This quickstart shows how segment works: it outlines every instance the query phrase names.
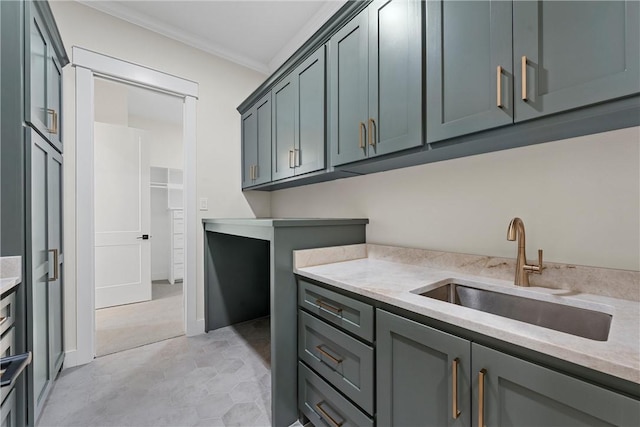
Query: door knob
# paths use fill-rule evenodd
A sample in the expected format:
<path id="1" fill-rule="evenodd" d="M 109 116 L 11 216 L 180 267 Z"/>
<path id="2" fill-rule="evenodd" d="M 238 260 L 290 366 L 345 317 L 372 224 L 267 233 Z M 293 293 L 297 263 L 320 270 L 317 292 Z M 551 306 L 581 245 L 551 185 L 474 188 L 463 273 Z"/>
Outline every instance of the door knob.
<path id="1" fill-rule="evenodd" d="M 148 240 L 148 239 L 153 236 L 151 236 L 147 234 L 143 234 L 143 235 L 137 237 L 137 239 Z"/>

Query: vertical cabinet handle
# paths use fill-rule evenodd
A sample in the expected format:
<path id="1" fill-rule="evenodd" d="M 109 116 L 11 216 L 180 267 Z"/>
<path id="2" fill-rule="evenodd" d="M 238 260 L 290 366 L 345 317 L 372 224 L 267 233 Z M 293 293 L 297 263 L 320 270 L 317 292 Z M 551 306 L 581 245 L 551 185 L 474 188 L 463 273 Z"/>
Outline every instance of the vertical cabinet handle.
<path id="1" fill-rule="evenodd" d="M 47 129 L 50 133 L 57 134 L 58 130 L 58 126 L 57 122 L 58 122 L 57 118 L 58 118 L 57 112 L 53 109 L 47 109 L 47 114 L 52 116 L 53 127 L 47 128 Z"/>
<path id="2" fill-rule="evenodd" d="M 501 66 L 497 66 L 497 105 L 498 109 L 503 107 L 502 100 L 501 79 L 502 75 L 502 68 Z"/>
<path id="3" fill-rule="evenodd" d="M 458 372 L 459 358 L 455 358 L 452 363 L 452 416 L 454 420 L 458 418 L 461 413 L 458 407 L 458 375 L 457 377 Z"/>
<path id="4" fill-rule="evenodd" d="M 361 122 L 359 124 L 359 148 L 364 149 L 366 148 L 363 135 L 363 128 L 365 133 L 366 133 L 366 127 L 365 123 Z"/>
<path id="5" fill-rule="evenodd" d="M 256 165 L 258 164 L 254 165 L 254 174 L 253 179 L 256 180 L 258 179 L 259 173 L 258 165 Z"/>
<path id="6" fill-rule="evenodd" d="M 289 168 L 293 168 L 293 166 L 294 168 L 292 159 L 293 157 L 293 150 L 289 150 Z"/>
<path id="7" fill-rule="evenodd" d="M 299 167 L 300 165 L 300 151 L 299 149 L 295 149 L 293 150 L 294 154 L 294 167 Z"/>
<path id="8" fill-rule="evenodd" d="M 527 69 L 526 71 L 527 63 L 527 58 L 526 56 L 522 56 L 521 61 L 521 81 L 522 79 L 521 85 L 522 83 L 521 97 L 523 101 L 527 101 Z"/>
<path id="9" fill-rule="evenodd" d="M 252 180 L 253 180 L 253 165 L 250 166 L 249 175 L 250 175 L 249 179 Z"/>
<path id="10" fill-rule="evenodd" d="M 478 374 L 478 427 L 485 427 L 484 418 L 484 382 L 486 373 L 486 369 L 481 369 Z"/>
<path id="11" fill-rule="evenodd" d="M 376 136 L 377 132 L 375 132 L 376 128 L 375 121 L 373 118 L 370 118 L 368 122 L 369 126 L 368 133 L 369 131 L 369 138 L 368 142 L 370 146 L 375 147 L 376 143 Z"/>
<path id="12" fill-rule="evenodd" d="M 48 281 L 51 282 L 58 280 L 59 276 L 59 253 L 58 249 L 49 249 L 48 252 L 52 252 L 54 257 L 54 274 L 53 278 L 48 278 Z"/>
<path id="13" fill-rule="evenodd" d="M 323 418 L 330 423 L 332 427 L 340 427 L 344 424 L 344 420 L 342 421 L 337 421 L 321 407 L 326 403 L 323 400 L 315 405 L 318 410 Z"/>

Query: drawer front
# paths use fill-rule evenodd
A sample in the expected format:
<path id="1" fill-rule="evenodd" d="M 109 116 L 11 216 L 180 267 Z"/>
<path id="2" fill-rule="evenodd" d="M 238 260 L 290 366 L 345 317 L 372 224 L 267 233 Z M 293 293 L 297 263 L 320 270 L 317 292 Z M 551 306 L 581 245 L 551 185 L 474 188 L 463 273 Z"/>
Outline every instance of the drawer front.
<path id="1" fill-rule="evenodd" d="M 4 297 L 0 302 L 0 335 L 4 334 L 14 323 L 15 319 L 15 292 L 12 293 Z"/>
<path id="2" fill-rule="evenodd" d="M 176 264 L 180 264 L 184 263 L 184 250 L 182 249 L 174 249 L 173 254 L 173 263 Z"/>
<path id="3" fill-rule="evenodd" d="M 11 327 L 4 333 L 0 339 L 0 357 L 5 357 L 10 356 L 15 354 L 15 340 L 14 327 Z"/>
<path id="4" fill-rule="evenodd" d="M 367 304 L 318 286 L 312 284 L 301 279 L 298 279 L 299 285 L 299 292 L 298 297 L 300 306 L 329 322 L 339 326 L 370 342 L 373 342 L 373 328 L 374 316 L 373 307 Z"/>
<path id="5" fill-rule="evenodd" d="M 184 211 L 182 210 L 173 210 L 173 218 L 180 218 L 180 219 L 184 218 Z"/>
<path id="6" fill-rule="evenodd" d="M 298 402 L 299 408 L 307 418 L 309 418 L 313 425 L 320 427 L 373 427 L 373 421 L 317 375 L 301 362 L 299 362 L 298 369 Z"/>
<path id="7" fill-rule="evenodd" d="M 182 219 L 174 219 L 173 222 L 173 233 L 176 234 L 183 234 L 184 232 L 184 220 Z"/>
<path id="8" fill-rule="evenodd" d="M 176 248 L 184 248 L 184 236 L 181 234 L 174 234 L 173 237 L 173 247 Z"/>
<path id="9" fill-rule="evenodd" d="M 174 280 L 181 279 L 183 279 L 184 275 L 184 268 L 183 264 L 177 264 L 173 266 L 173 276 Z"/>
<path id="10" fill-rule="evenodd" d="M 17 427 L 16 414 L 15 391 L 16 390 L 12 390 L 5 399 L 4 396 L 5 392 L 3 387 L 3 397 L 2 404 L 0 407 L 0 425 L 3 427 Z"/>
<path id="11" fill-rule="evenodd" d="M 298 326 L 298 350 L 299 358 L 305 362 L 326 380 L 338 389 L 368 413 L 373 415 L 373 395 L 374 385 L 373 348 L 303 311 L 299 311 Z"/>

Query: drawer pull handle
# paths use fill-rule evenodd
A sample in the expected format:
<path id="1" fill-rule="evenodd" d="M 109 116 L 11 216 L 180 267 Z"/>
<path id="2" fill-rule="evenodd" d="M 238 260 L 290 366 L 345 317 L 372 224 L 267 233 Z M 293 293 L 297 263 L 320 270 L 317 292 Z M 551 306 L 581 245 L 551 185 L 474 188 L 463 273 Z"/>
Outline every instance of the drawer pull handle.
<path id="1" fill-rule="evenodd" d="M 485 377 L 487 370 L 483 369 L 478 372 L 478 427 L 485 427 L 484 420 L 484 383 Z"/>
<path id="2" fill-rule="evenodd" d="M 8 319 L 8 317 L 3 317 L 5 316 L 1 317 L 0 318 L 0 325 L 4 324 Z"/>
<path id="3" fill-rule="evenodd" d="M 337 358 L 326 351 L 322 348 L 322 345 L 317 345 L 316 348 L 319 352 L 327 357 L 333 361 L 334 363 L 339 365 L 340 364 L 343 362 L 343 359 L 339 358 Z"/>
<path id="4" fill-rule="evenodd" d="M 332 312 L 340 316 L 342 312 L 342 308 L 338 308 L 331 305 L 323 301 L 318 299 L 317 301 L 316 299 L 316 304 L 320 307 L 324 309 Z"/>
<path id="5" fill-rule="evenodd" d="M 57 112 L 53 109 L 47 109 L 47 114 L 52 116 L 52 119 L 53 127 L 49 128 L 48 126 L 47 129 L 48 131 L 53 134 L 57 134 L 58 132 L 58 116 Z"/>
<path id="6" fill-rule="evenodd" d="M 457 376 L 458 372 L 459 359 L 455 358 L 452 363 L 452 415 L 453 419 L 457 419 L 461 413 L 458 407 L 458 380 Z"/>
<path id="7" fill-rule="evenodd" d="M 345 420 L 337 422 L 339 421 L 337 421 L 322 408 L 322 405 L 326 403 L 323 401 L 316 404 L 316 407 L 324 419 L 330 422 L 333 427 L 339 427 L 343 425 Z"/>

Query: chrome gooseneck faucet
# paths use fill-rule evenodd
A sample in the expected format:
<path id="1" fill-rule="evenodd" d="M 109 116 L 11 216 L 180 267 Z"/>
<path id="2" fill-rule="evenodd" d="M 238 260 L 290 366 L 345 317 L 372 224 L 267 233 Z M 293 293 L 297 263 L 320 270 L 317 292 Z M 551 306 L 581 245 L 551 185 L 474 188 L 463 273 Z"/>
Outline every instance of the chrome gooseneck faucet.
<path id="1" fill-rule="evenodd" d="M 541 274 L 543 267 L 543 253 L 542 249 L 538 249 L 538 265 L 531 265 L 527 264 L 525 250 L 525 229 L 523 221 L 517 217 L 512 219 L 508 227 L 507 234 L 507 240 L 514 241 L 517 239 L 518 243 L 518 250 L 516 264 L 516 268 L 514 284 L 517 286 L 529 286 L 529 274 L 532 273 Z"/>

